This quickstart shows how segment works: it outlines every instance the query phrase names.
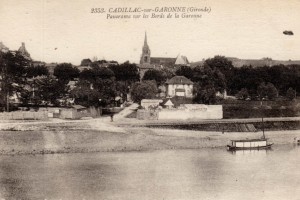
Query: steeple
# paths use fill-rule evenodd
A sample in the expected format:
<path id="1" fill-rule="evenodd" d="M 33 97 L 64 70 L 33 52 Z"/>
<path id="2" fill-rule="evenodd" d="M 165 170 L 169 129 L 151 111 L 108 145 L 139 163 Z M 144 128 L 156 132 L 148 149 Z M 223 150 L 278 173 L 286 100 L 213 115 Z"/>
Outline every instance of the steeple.
<path id="1" fill-rule="evenodd" d="M 141 64 L 147 63 L 150 64 L 150 56 L 151 52 L 149 47 L 147 43 L 147 33 L 145 32 L 144 44 L 142 50 L 142 54 L 141 58 L 140 63 Z"/>
<path id="2" fill-rule="evenodd" d="M 144 45 L 144 46 L 148 46 L 147 41 L 147 32 L 145 31 Z"/>

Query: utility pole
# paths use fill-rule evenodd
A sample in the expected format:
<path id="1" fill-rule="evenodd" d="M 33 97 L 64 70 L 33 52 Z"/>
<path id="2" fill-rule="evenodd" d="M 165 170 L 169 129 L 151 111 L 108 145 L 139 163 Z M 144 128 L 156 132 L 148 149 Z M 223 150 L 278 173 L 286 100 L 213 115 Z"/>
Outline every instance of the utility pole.
<path id="1" fill-rule="evenodd" d="M 263 112 L 263 105 L 262 107 L 263 103 L 261 98 L 261 108 L 262 122 L 262 127 L 263 135 L 263 139 L 265 139 L 264 126 Z"/>

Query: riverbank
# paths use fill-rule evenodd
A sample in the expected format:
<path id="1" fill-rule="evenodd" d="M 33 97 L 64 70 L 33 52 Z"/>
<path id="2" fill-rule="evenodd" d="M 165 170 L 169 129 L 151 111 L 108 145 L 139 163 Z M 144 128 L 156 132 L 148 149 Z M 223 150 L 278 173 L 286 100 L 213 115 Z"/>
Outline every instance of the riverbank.
<path id="1" fill-rule="evenodd" d="M 188 149 L 211 148 L 224 148 L 232 139 L 253 138 L 257 138 L 262 136 L 262 132 L 227 132 L 223 133 L 219 131 L 182 130 L 165 128 L 133 127 L 125 126 L 117 127 L 118 123 L 110 122 L 106 119 L 101 119 L 70 121 L 61 121 L 53 123 L 45 122 L 26 123 L 6 124 L 2 124 L 0 134 L 0 154 L 43 154 L 66 153 L 106 152 L 144 151 L 170 149 Z M 268 131 L 266 134 L 270 141 L 274 143 L 274 149 L 277 145 L 286 144 L 294 143 L 295 138 L 300 138 L 300 130 L 287 130 L 285 131 Z"/>

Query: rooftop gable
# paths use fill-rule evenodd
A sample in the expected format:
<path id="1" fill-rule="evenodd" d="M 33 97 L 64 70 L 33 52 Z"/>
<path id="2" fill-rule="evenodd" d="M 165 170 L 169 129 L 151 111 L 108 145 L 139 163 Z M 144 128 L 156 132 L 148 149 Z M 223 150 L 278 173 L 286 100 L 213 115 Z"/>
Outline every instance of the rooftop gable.
<path id="1" fill-rule="evenodd" d="M 173 77 L 166 82 L 166 84 L 181 84 L 185 85 L 183 84 L 189 85 L 194 83 L 189 79 L 184 76 L 175 76 Z"/>

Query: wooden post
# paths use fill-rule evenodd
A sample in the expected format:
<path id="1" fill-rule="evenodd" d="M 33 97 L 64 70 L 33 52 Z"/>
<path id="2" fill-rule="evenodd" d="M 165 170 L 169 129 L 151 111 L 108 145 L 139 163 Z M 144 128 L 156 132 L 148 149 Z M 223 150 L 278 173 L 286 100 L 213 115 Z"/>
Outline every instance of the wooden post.
<path id="1" fill-rule="evenodd" d="M 262 116 L 262 127 L 263 135 L 263 139 L 265 139 L 264 126 L 264 121 Z"/>

